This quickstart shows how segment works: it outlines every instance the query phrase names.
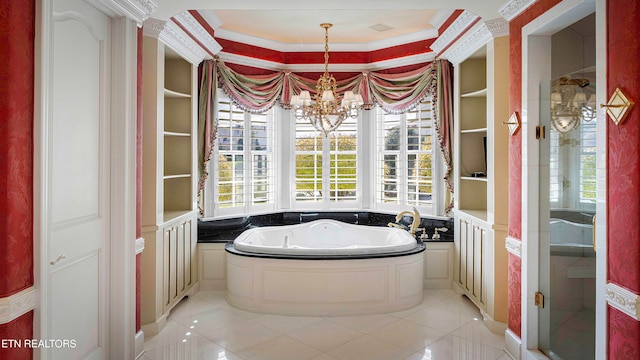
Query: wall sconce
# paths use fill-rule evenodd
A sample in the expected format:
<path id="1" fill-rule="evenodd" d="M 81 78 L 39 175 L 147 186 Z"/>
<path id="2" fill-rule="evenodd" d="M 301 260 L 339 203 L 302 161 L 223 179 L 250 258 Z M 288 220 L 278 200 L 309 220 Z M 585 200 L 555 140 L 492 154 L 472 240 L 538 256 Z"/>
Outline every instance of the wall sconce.
<path id="1" fill-rule="evenodd" d="M 588 99 L 586 94 L 582 89 L 587 87 L 591 82 L 587 79 L 571 79 L 562 77 L 553 82 L 551 98 L 551 122 L 554 128 L 562 134 L 570 132 L 579 126 L 580 120 L 591 121 L 596 118 L 596 99 L 595 94 L 591 94 Z"/>
<path id="2" fill-rule="evenodd" d="M 520 124 L 517 112 L 514 112 L 510 117 L 508 122 L 502 122 L 503 125 L 508 125 L 510 135 L 513 136 L 519 128 Z"/>
<path id="3" fill-rule="evenodd" d="M 606 112 L 612 120 L 617 125 L 621 124 L 626 118 L 630 111 L 634 107 L 634 102 L 628 99 L 628 97 L 624 94 L 620 88 L 616 88 L 608 103 L 609 104 L 600 104 L 601 108 L 606 108 Z"/>

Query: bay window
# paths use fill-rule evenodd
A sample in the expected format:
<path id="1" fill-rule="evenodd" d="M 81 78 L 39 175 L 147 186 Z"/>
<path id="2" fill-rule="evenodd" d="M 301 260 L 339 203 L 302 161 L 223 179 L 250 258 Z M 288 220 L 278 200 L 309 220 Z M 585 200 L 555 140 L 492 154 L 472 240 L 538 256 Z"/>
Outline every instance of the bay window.
<path id="1" fill-rule="evenodd" d="M 435 205 L 439 203 L 441 197 L 437 193 L 442 191 L 442 185 L 436 180 L 442 177 L 434 175 L 442 173 L 443 166 L 440 153 L 436 146 L 437 138 L 431 112 L 431 101 L 424 100 L 411 110 L 401 114 L 388 114 L 378 107 L 377 114 L 377 147 L 375 201 L 377 209 L 397 210 L 405 209 L 409 206 L 415 206 L 425 212 L 437 215 Z"/>
<path id="2" fill-rule="evenodd" d="M 275 182 L 276 176 L 275 158 L 274 123 L 273 109 L 262 114 L 254 114 L 246 112 L 236 106 L 225 96 L 219 96 L 218 103 L 218 124 L 216 142 L 212 159 L 214 186 L 214 216 L 241 214 L 270 210 L 274 210 L 276 186 Z"/>

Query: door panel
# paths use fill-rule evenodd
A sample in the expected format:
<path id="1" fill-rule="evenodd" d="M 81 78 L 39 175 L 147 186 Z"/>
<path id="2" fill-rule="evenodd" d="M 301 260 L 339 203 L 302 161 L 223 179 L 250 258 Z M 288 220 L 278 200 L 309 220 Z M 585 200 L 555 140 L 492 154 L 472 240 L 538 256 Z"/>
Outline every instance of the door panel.
<path id="1" fill-rule="evenodd" d="M 75 340 L 76 347 L 43 349 L 47 359 L 101 359 L 107 357 L 108 294 L 107 289 L 108 271 L 109 205 L 109 137 L 110 19 L 105 15 L 82 0 L 53 0 L 50 33 L 51 44 L 50 61 L 51 74 L 47 74 L 50 87 L 48 102 L 50 106 L 49 120 L 46 125 L 49 145 L 46 178 L 48 188 L 47 229 L 49 242 L 45 253 L 49 260 L 48 289 L 50 302 L 43 314 L 46 318 L 43 338 Z"/>

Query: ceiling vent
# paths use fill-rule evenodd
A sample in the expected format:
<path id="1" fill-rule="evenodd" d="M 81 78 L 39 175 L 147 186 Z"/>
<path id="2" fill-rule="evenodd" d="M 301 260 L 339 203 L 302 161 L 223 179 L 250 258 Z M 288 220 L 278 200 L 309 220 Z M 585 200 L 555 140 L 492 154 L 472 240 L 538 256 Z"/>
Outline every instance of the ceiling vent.
<path id="1" fill-rule="evenodd" d="M 368 27 L 379 32 L 382 32 L 387 31 L 393 29 L 393 28 L 387 25 L 379 23 Z"/>

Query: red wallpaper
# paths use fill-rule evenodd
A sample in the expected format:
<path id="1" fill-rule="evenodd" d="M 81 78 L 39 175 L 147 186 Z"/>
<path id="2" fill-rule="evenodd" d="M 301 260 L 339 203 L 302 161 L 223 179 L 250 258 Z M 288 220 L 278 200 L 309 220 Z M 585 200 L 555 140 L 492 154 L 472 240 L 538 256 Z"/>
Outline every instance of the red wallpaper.
<path id="1" fill-rule="evenodd" d="M 612 307 L 608 307 L 609 318 L 608 345 L 609 354 L 608 358 L 612 360 L 640 359 L 640 322 Z"/>
<path id="2" fill-rule="evenodd" d="M 510 35 L 510 112 L 517 112 L 520 116 L 522 108 L 521 98 L 522 94 L 522 35 L 521 31 L 524 26 L 560 2 L 560 0 L 539 0 L 511 21 L 509 25 Z M 515 135 L 510 138 L 509 159 L 510 168 L 509 189 L 509 211 L 508 232 L 510 236 L 522 240 L 522 170 L 522 132 L 518 131 Z M 511 331 L 521 337 L 521 259 L 509 254 L 509 272 L 508 276 L 509 282 L 509 315 L 508 326 Z"/>
<path id="3" fill-rule="evenodd" d="M 6 324 L 0 324 L 0 339 L 15 340 L 33 339 L 32 322 L 33 324 L 33 313 L 32 311 Z M 0 359 L 7 360 L 23 360 L 32 359 L 32 348 L 16 347 L 14 341 L 10 343 L 7 343 L 5 347 L 0 346 Z"/>
<path id="4" fill-rule="evenodd" d="M 608 150 L 607 160 L 608 166 L 607 174 L 608 226 L 608 280 L 627 288 L 637 294 L 640 290 L 640 110 L 637 105 L 640 101 L 640 67 L 637 62 L 640 57 L 640 3 L 636 1 L 611 1 L 607 2 L 607 92 L 608 96 L 619 86 L 636 104 L 636 108 L 632 110 L 623 124 L 617 126 L 607 118 Z M 610 359 L 640 359 L 640 323 L 615 309 L 609 308 L 609 325 L 608 350 Z"/>
<path id="5" fill-rule="evenodd" d="M 519 337 L 521 337 L 521 279 L 521 258 L 510 253 L 508 255 L 508 264 L 509 268 L 508 275 L 508 328 Z"/>
<path id="6" fill-rule="evenodd" d="M 640 293 L 640 105 L 640 68 L 637 63 L 640 56 L 640 2 L 630 2 L 608 1 L 607 11 L 609 19 L 616 19 L 607 23 L 608 31 L 607 93 L 612 94 L 616 87 L 620 87 L 626 95 L 637 103 L 623 124 L 618 126 L 611 121 L 607 120 L 608 144 L 608 190 L 607 194 L 608 198 L 609 280 L 621 285 L 636 293 Z"/>
<path id="7" fill-rule="evenodd" d="M 453 12 L 446 21 L 442 24 L 438 30 L 438 34 L 441 35 L 464 11 L 465 10 L 458 9 Z"/>
<path id="8" fill-rule="evenodd" d="M 0 225 L 4 233 L 0 238 L 0 297 L 9 296 L 31 286 L 33 282 L 33 147 L 34 66 L 35 1 L 1 1 L 0 6 L 0 47 L 2 51 L 0 58 L 0 190 Z"/>
<path id="9" fill-rule="evenodd" d="M 336 51 L 329 51 L 329 60 L 330 64 L 365 64 L 387 60 L 405 56 L 422 54 L 431 52 L 430 46 L 435 39 L 423 40 L 368 52 L 366 51 L 353 51 L 349 52 L 343 51 L 338 52 Z M 264 60 L 287 64 L 324 64 L 324 52 L 284 52 L 241 43 L 229 40 L 217 38 L 216 40 L 223 48 L 223 52 L 239 55 L 247 56 Z"/>

